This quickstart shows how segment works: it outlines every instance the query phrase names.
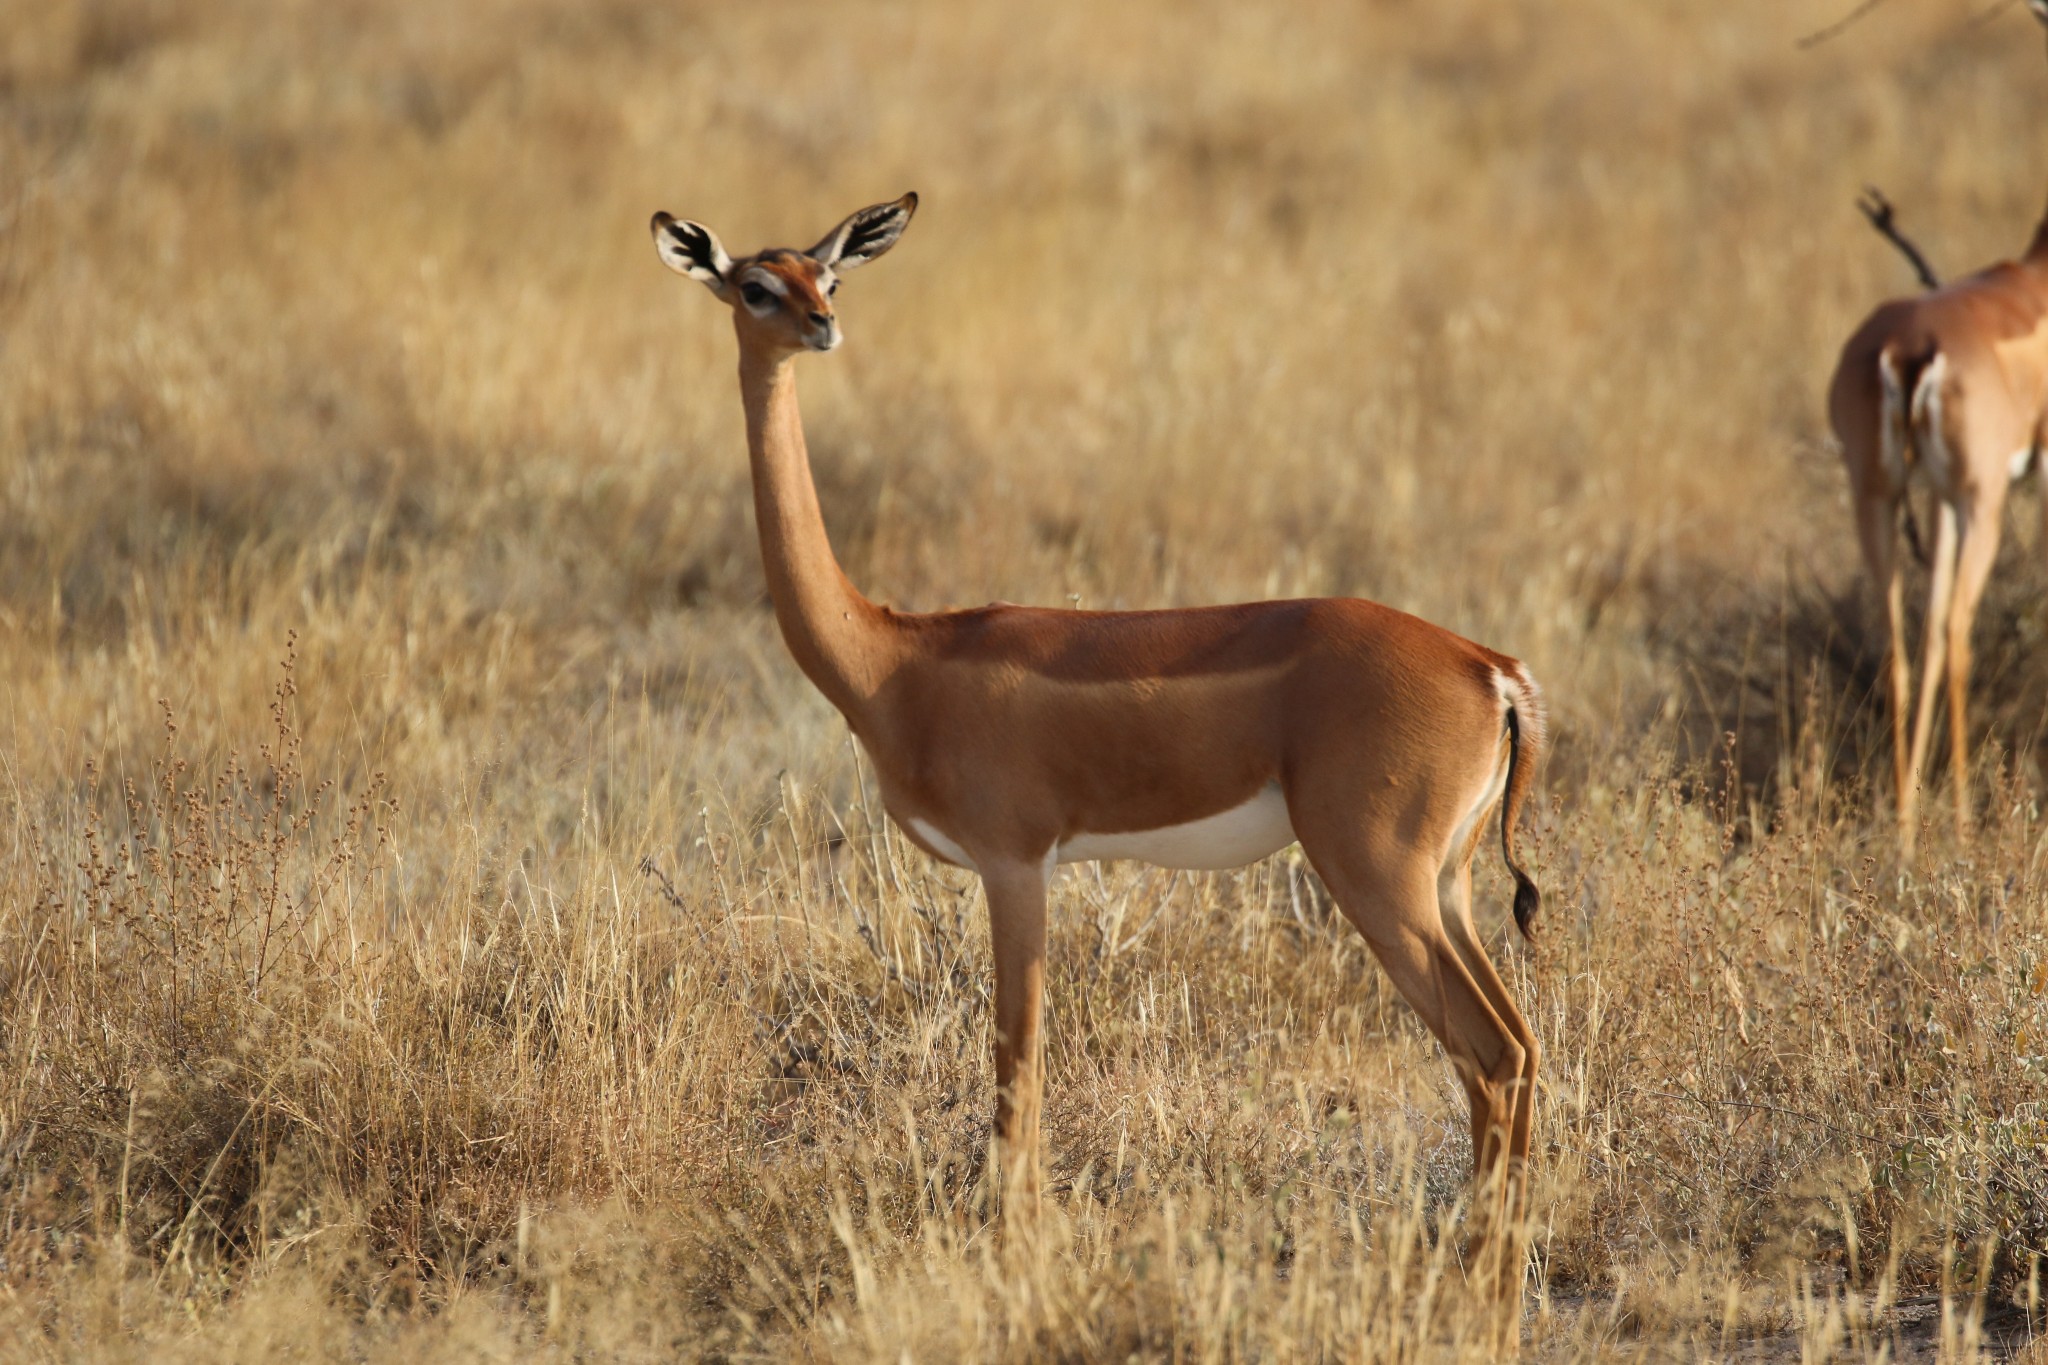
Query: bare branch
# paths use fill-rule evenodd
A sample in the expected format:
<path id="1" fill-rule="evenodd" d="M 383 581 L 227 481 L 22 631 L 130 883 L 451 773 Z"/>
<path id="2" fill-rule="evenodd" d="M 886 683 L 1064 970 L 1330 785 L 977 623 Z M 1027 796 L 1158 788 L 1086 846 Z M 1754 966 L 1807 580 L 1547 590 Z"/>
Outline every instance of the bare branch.
<path id="1" fill-rule="evenodd" d="M 1882 192 L 1874 187 L 1866 186 L 1863 196 L 1857 202 L 1858 208 L 1874 228 L 1905 255 L 1922 285 L 1930 291 L 1940 288 L 1939 278 L 1917 245 L 1896 225 L 1894 206 Z M 2048 3 L 2048 0 L 2033 0 L 2039 3 Z"/>
<path id="2" fill-rule="evenodd" d="M 1972 30 L 1980 28 L 1994 20 L 2015 4 L 2018 0 L 1994 0 L 1992 3 L 1977 11 L 1964 23 L 1964 28 Z M 2028 0 L 2031 5 L 2034 0 Z"/>
<path id="3" fill-rule="evenodd" d="M 1856 7 L 1843 17 L 1797 40 L 1795 46 L 1801 50 L 1808 50 L 1834 39 L 1879 7 L 1885 0 L 1863 0 Z M 1974 29 L 1991 21 L 2013 6 L 2016 0 L 1994 0 L 1968 19 L 1963 27 Z M 2044 26 L 2048 26 L 2048 0 L 2024 0 L 2029 9 Z"/>
<path id="4" fill-rule="evenodd" d="M 1838 36 L 1877 8 L 1884 0 L 1863 0 L 1852 11 L 1840 19 L 1797 40 L 1796 47 L 1801 50 L 1811 49 Z M 2029 0 L 2030 5 L 2037 0 Z"/>

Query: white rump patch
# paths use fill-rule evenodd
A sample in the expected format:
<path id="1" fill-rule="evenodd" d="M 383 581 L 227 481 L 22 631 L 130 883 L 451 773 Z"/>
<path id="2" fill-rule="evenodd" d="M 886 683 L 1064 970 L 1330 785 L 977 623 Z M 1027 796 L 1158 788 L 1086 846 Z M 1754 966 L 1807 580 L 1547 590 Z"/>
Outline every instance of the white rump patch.
<path id="1" fill-rule="evenodd" d="M 1504 759 L 1489 778 L 1486 786 L 1453 833 L 1442 874 L 1448 876 L 1458 865 L 1461 855 L 1471 842 L 1479 822 L 1493 810 L 1504 795 L 1508 779 L 1510 760 Z"/>
<path id="2" fill-rule="evenodd" d="M 1514 711 L 1520 732 L 1541 748 L 1544 741 L 1547 725 L 1542 689 L 1528 673 L 1525 665 L 1517 662 L 1513 671 L 1494 670 L 1496 689 L 1506 709 Z"/>
<path id="3" fill-rule="evenodd" d="M 1894 489 L 1903 488 L 1907 474 L 1904 450 L 1906 439 L 1906 413 L 1907 403 L 1891 352 L 1887 350 L 1880 355 L 1878 363 L 1882 392 L 1882 410 L 1879 423 L 1881 464 L 1889 486 Z"/>
<path id="4" fill-rule="evenodd" d="M 1293 843 L 1296 837 L 1288 815 L 1285 797 L 1278 783 L 1269 783 L 1245 803 L 1226 811 L 1186 823 L 1149 830 L 1118 833 L 1081 833 L 1057 846 L 1053 855 L 1059 863 L 1120 859 L 1136 860 L 1171 869 L 1218 870 L 1239 867 L 1263 858 Z"/>
<path id="5" fill-rule="evenodd" d="M 1922 460 L 1915 471 L 1930 488 L 1945 495 L 1954 488 L 1953 464 L 1946 440 L 1943 412 L 1943 388 L 1948 372 L 1948 362 L 1945 354 L 1938 351 L 1923 370 L 1911 397 L 1910 416 Z"/>
<path id="6" fill-rule="evenodd" d="M 974 862 L 959 845 L 930 823 L 920 818 L 912 817 L 902 822 L 932 849 L 947 861 L 959 866 L 972 869 L 976 867 Z"/>
<path id="7" fill-rule="evenodd" d="M 2016 482 L 2024 478 L 2035 466 L 2039 453 L 2038 447 L 2031 444 L 2022 448 L 2010 457 L 2008 462 L 2009 480 Z"/>

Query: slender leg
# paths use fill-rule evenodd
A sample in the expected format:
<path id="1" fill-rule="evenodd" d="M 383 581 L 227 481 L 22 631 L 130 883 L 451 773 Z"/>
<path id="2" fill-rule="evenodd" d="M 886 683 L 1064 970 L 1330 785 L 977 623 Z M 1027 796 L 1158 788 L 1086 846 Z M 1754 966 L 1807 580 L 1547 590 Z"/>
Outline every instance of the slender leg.
<path id="1" fill-rule="evenodd" d="M 1944 498 L 1936 506 L 1936 533 L 1928 609 L 1924 626 L 1923 665 L 1909 756 L 1907 796 L 1901 807 L 1902 837 L 1909 857 L 1915 829 L 1912 802 L 1917 802 L 1950 633 L 1948 628 L 1957 560 L 1959 531 L 1957 508 Z"/>
<path id="2" fill-rule="evenodd" d="M 988 902 L 995 971 L 995 1067 L 998 1092 L 995 1122 L 997 1154 L 1006 1206 L 1021 1209 L 1027 1219 L 1037 1212 L 1039 1118 L 1042 1095 L 1041 1028 L 1046 929 L 1047 868 L 1037 863 L 997 862 L 980 866 Z"/>
<path id="3" fill-rule="evenodd" d="M 1510 1236 L 1518 1241 L 1526 1207 L 1526 1174 L 1530 1157 L 1537 1078 L 1541 1053 L 1539 1041 L 1483 949 L 1471 919 L 1471 864 L 1469 854 L 1452 870 L 1439 877 L 1439 910 L 1447 937 L 1496 1014 L 1523 1049 L 1523 1065 L 1512 1092 L 1513 1118 L 1507 1137 L 1507 1183 L 1505 1211 Z M 1468 1083 L 1477 1123 L 1482 1096 Z"/>
<path id="4" fill-rule="evenodd" d="M 1961 518 L 1960 547 L 1952 607 L 1948 621 L 1948 694 L 1956 828 L 1959 842 L 1968 840 L 1971 821 L 1967 704 L 1972 658 L 1970 633 L 1998 548 L 2002 521 L 2000 499 L 1993 498 L 1989 508 L 1969 508 Z"/>
<path id="5" fill-rule="evenodd" d="M 1913 799 L 1909 778 L 1906 715 L 1911 702 L 1910 675 L 1904 639 L 1903 567 L 1896 553 L 1895 530 L 1899 504 L 1889 498 L 1858 495 L 1855 520 L 1866 567 L 1873 581 L 1880 586 L 1885 598 L 1884 653 L 1896 807 L 1900 817 L 1903 860 L 1910 861 L 1914 834 Z"/>
<path id="6" fill-rule="evenodd" d="M 1516 1105 L 1530 1055 L 1493 1006 L 1445 932 L 1432 867 L 1415 867 L 1386 877 L 1344 868 L 1352 859 L 1319 857 L 1316 848 L 1304 848 L 1398 990 L 1444 1048 L 1465 1086 L 1472 1105 L 1476 1231 L 1468 1243 L 1477 1279 L 1504 1302 L 1519 1298 L 1519 1245 L 1508 1219 L 1509 1154 L 1518 1123 Z"/>
<path id="7" fill-rule="evenodd" d="M 1895 784 L 1895 801 L 1902 827 L 1902 851 L 1905 862 L 1911 862 L 1916 831 L 1912 808 L 1914 797 L 1909 762 L 1907 715 L 1912 703 L 1911 678 L 1904 622 L 1904 574 L 1895 556 L 1890 564 L 1886 586 L 1886 614 L 1887 686 Z"/>

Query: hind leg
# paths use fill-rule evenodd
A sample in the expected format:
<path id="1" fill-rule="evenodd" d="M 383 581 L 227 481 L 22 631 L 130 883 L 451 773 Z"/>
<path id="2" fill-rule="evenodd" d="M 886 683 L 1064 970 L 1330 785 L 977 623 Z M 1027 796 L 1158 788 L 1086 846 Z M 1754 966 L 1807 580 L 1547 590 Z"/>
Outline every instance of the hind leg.
<path id="1" fill-rule="evenodd" d="M 1971 825 L 1967 707 L 1972 658 L 1971 635 L 1973 623 L 1996 557 L 2002 522 L 2002 496 L 1989 496 L 1987 506 L 1966 506 L 1961 517 L 1960 547 L 1951 609 L 1948 620 L 1947 683 L 1952 773 L 1955 801 L 1955 825 L 1959 843 L 1967 842 Z"/>
<path id="2" fill-rule="evenodd" d="M 1895 530 L 1900 504 L 1889 497 L 1857 494 L 1856 525 L 1867 569 L 1884 594 L 1884 659 L 1894 775 L 1895 806 L 1900 824 L 1903 858 L 1910 862 L 1915 828 L 1915 792 L 1910 778 L 1907 717 L 1912 698 L 1909 661 L 1904 634 L 1903 570 L 1896 553 Z"/>
<path id="3" fill-rule="evenodd" d="M 1908 765 L 1908 798 L 1918 798 L 1933 726 L 1933 715 L 1942 683 L 1949 640 L 1949 620 L 1958 554 L 1959 520 L 1955 506 L 1944 498 L 1937 504 L 1935 545 L 1924 631 L 1922 673 L 1915 711 Z M 1904 859 L 1910 863 L 1916 830 L 1910 802 L 1902 808 L 1902 835 Z"/>
<path id="4" fill-rule="evenodd" d="M 1472 1109 L 1476 1229 L 1471 1240 L 1471 1256 L 1482 1283 L 1490 1281 L 1497 1296 L 1507 1300 L 1519 1294 L 1519 1247 L 1508 1217 L 1509 1154 L 1516 1129 L 1516 1100 L 1530 1055 L 1494 1007 L 1446 933 L 1438 902 L 1435 867 L 1412 854 L 1386 868 L 1347 849 L 1320 849 L 1303 840 L 1305 851 L 1396 987 L 1445 1050 L 1465 1086 Z"/>
<path id="5" fill-rule="evenodd" d="M 1526 1174 L 1530 1156 L 1537 1080 L 1541 1051 L 1540 1043 L 1483 948 L 1471 919 L 1471 864 L 1469 854 L 1439 875 L 1438 888 L 1439 909 L 1445 933 L 1494 1011 L 1524 1050 L 1524 1063 L 1513 1092 L 1513 1119 L 1507 1134 L 1506 1175 L 1508 1185 L 1505 1212 L 1509 1227 L 1520 1229 L 1525 1215 Z M 1473 1100 L 1476 1124 L 1481 1098 L 1475 1094 Z"/>

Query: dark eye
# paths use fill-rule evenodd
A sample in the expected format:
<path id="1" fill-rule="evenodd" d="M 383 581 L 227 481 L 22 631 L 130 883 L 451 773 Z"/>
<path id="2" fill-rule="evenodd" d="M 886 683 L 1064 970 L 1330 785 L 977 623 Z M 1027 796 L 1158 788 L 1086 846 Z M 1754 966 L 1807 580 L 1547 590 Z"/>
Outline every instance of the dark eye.
<path id="1" fill-rule="evenodd" d="M 835 295 L 838 287 L 838 282 L 836 279 L 827 286 L 826 293 L 828 297 Z"/>
<path id="2" fill-rule="evenodd" d="M 759 306 L 769 298 L 769 291 L 763 286 L 757 282 L 749 281 L 742 284 L 741 291 L 743 299 L 749 306 Z"/>

